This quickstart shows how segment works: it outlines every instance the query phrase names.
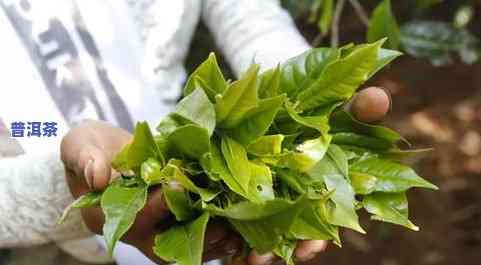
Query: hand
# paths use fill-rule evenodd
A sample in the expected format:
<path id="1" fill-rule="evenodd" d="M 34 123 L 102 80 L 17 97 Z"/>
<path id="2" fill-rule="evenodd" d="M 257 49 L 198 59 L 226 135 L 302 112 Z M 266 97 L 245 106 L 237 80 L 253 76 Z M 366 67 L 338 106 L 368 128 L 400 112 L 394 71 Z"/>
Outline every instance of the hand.
<path id="1" fill-rule="evenodd" d="M 369 87 L 357 93 L 348 106 L 349 111 L 359 120 L 365 122 L 375 122 L 381 120 L 387 113 L 390 108 L 390 100 L 389 96 L 382 88 L 374 87 Z M 312 259 L 327 248 L 327 242 L 322 240 L 308 240 L 304 241 L 299 241 L 295 251 L 295 257 L 297 261 L 304 262 Z M 260 255 L 254 250 L 248 256 L 246 260 L 235 258 L 233 260 L 233 265 L 270 265 L 278 259 L 271 253 Z"/>
<path id="2" fill-rule="evenodd" d="M 87 121 L 74 128 L 63 138 L 61 146 L 61 156 L 65 166 L 67 180 L 71 193 L 76 198 L 90 191 L 105 189 L 111 180 L 117 173 L 111 169 L 111 162 L 115 155 L 121 150 L 123 146 L 131 141 L 132 137 L 127 131 L 112 126 L 105 122 L 93 121 Z M 162 263 L 153 253 L 154 238 L 161 230 L 169 215 L 168 209 L 162 199 L 160 190 L 155 188 L 149 191 L 149 196 L 145 207 L 137 216 L 135 223 L 121 240 L 136 247 L 152 260 Z M 230 233 L 220 224 L 209 224 L 205 240 L 206 244 L 203 256 L 206 261 L 231 255 L 242 248 L 242 241 L 235 233 Z M 96 234 L 101 234 L 104 221 L 104 216 L 100 207 L 82 209 L 82 216 L 87 227 Z"/>
<path id="3" fill-rule="evenodd" d="M 374 122 L 382 120 L 389 110 L 391 106 L 390 102 L 390 98 L 384 89 L 376 87 L 369 87 L 357 93 L 351 102 L 350 106 L 350 110 L 355 117 L 359 120 L 365 122 Z"/>
<path id="4" fill-rule="evenodd" d="M 111 169 L 110 165 L 113 158 L 125 144 L 129 143 L 132 137 L 128 132 L 103 122 L 93 121 L 88 121 L 73 129 L 64 137 L 61 147 L 62 159 L 65 165 L 67 181 L 71 191 L 75 198 L 93 190 L 102 190 L 109 184 L 110 180 L 116 173 Z M 154 189 L 149 192 L 149 196 L 146 206 L 138 215 L 134 224 L 121 240 L 136 247 L 152 260 L 162 263 L 153 253 L 152 249 L 154 241 L 154 237 L 160 230 L 169 213 L 158 189 Z M 381 89 L 372 87 L 359 92 L 354 98 L 350 105 L 350 109 L 357 119 L 367 122 L 378 121 L 388 112 L 390 103 L 389 96 Z M 239 236 L 229 231 L 221 224 L 209 224 L 206 235 L 203 257 L 205 261 L 216 259 L 241 252 L 243 242 Z M 320 240 L 308 240 L 299 242 L 295 252 L 296 260 L 301 261 L 308 261 L 327 248 L 327 242 Z M 100 207 L 82 209 L 82 216 L 89 229 L 94 233 L 101 234 L 104 217 Z M 246 260 L 234 259 L 234 264 L 268 265 L 275 261 L 275 256 L 271 253 L 260 255 L 253 250 Z"/>

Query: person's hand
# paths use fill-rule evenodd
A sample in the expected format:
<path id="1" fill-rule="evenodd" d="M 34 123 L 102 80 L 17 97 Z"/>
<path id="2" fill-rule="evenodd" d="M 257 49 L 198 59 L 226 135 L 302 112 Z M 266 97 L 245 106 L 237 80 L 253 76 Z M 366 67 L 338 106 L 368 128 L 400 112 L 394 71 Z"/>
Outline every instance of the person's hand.
<path id="1" fill-rule="evenodd" d="M 61 145 L 61 156 L 65 166 L 67 181 L 71 192 L 75 198 L 94 190 L 104 190 L 116 173 L 111 168 L 111 162 L 115 155 L 121 150 L 123 146 L 131 141 L 132 137 L 127 131 L 112 126 L 105 122 L 93 121 L 86 121 L 71 130 L 64 138 Z M 144 209 L 138 214 L 135 222 L 131 228 L 121 240 L 136 247 L 152 260 L 162 263 L 153 253 L 154 237 L 165 227 L 169 212 L 161 197 L 160 189 L 150 189 L 148 200 Z M 203 256 L 206 261 L 231 255 L 242 248 L 242 240 L 235 234 L 229 233 L 222 224 L 209 224 L 205 240 L 206 244 Z M 104 216 L 100 207 L 82 209 L 82 216 L 87 227 L 96 234 L 101 234 L 104 221 Z"/>
<path id="2" fill-rule="evenodd" d="M 130 142 L 132 136 L 127 132 L 103 122 L 93 121 L 88 121 L 73 129 L 64 137 L 61 147 L 62 159 L 65 165 L 67 181 L 71 191 L 75 198 L 93 190 L 101 190 L 105 188 L 115 174 L 110 165 L 113 158 L 121 149 L 124 145 Z M 162 263 L 153 253 L 152 249 L 155 235 L 161 230 L 169 213 L 158 189 L 149 190 L 148 202 L 145 207 L 137 216 L 135 223 L 121 240 L 135 246 L 147 256 L 158 263 Z M 388 96 L 382 89 L 371 87 L 360 92 L 355 96 L 350 105 L 350 110 L 356 118 L 366 122 L 376 121 L 382 119 L 389 109 L 390 101 Z M 242 238 L 228 230 L 221 224 L 208 224 L 203 255 L 205 261 L 240 253 L 243 245 Z M 296 261 L 308 261 L 327 248 L 327 242 L 320 240 L 306 240 L 298 243 L 295 253 Z M 100 207 L 82 209 L 82 215 L 87 226 L 94 233 L 101 234 L 104 218 Z M 246 259 L 233 259 L 233 264 L 266 265 L 273 263 L 276 259 L 272 253 L 260 255 L 253 250 Z"/>
<path id="3" fill-rule="evenodd" d="M 384 89 L 377 87 L 369 87 L 356 94 L 350 104 L 350 110 L 353 115 L 359 120 L 365 122 L 376 122 L 382 120 L 385 116 L 389 110 L 391 106 L 390 97 Z"/>
<path id="4" fill-rule="evenodd" d="M 382 88 L 374 87 L 369 87 L 357 93 L 348 105 L 348 109 L 358 120 L 365 122 L 373 122 L 380 121 L 387 113 L 390 108 L 390 97 Z M 322 240 L 306 240 L 304 241 L 299 241 L 296 247 L 295 253 L 295 259 L 300 262 L 305 262 L 311 260 L 327 248 L 327 242 Z M 270 265 L 279 259 L 272 253 L 267 253 L 260 256 L 254 249 L 247 257 L 246 259 L 238 258 L 233 258 L 233 265 Z"/>

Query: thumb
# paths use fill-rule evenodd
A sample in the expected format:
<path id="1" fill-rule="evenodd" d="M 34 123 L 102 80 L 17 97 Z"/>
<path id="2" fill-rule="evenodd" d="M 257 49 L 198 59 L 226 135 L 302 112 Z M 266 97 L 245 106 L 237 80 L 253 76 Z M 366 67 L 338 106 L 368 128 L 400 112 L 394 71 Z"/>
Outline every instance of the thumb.
<path id="1" fill-rule="evenodd" d="M 61 157 L 67 173 L 67 177 L 72 193 L 82 194 L 90 190 L 99 190 L 103 189 L 109 184 L 111 176 L 111 161 L 115 155 L 124 145 L 130 141 L 131 136 L 128 132 L 104 122 L 94 121 L 86 121 L 76 127 L 72 128 L 66 136 L 62 139 L 61 148 Z"/>
<path id="2" fill-rule="evenodd" d="M 107 155 L 104 151 L 100 149 L 95 146 L 87 146 L 82 148 L 79 154 L 77 169 L 78 174 L 77 176 L 83 177 L 90 190 L 103 190 L 109 184 L 111 177 L 111 162 Z"/>
<path id="3" fill-rule="evenodd" d="M 71 191 L 75 198 L 76 198 L 90 191 L 104 189 L 108 184 L 110 180 L 111 174 L 110 162 L 105 154 L 105 152 L 94 146 L 88 145 L 75 152 L 67 152 L 63 151 L 62 155 L 62 159 L 65 165 L 66 179 Z"/>
<path id="4" fill-rule="evenodd" d="M 382 88 L 376 87 L 368 87 L 355 95 L 350 105 L 350 110 L 355 117 L 361 121 L 366 122 L 375 122 L 381 120 L 386 114 L 390 110 L 391 101 L 390 97 L 386 90 Z"/>

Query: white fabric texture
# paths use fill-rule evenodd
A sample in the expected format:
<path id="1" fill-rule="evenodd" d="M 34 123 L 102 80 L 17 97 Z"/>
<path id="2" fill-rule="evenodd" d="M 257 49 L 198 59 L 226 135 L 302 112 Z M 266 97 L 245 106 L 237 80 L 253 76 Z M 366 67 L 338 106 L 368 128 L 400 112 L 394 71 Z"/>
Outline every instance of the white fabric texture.
<path id="1" fill-rule="evenodd" d="M 64 175 L 64 170 L 59 158 L 58 152 L 32 155 L 26 154 L 11 158 L 4 158 L 0 160 L 0 241 L 2 247 L 35 245 L 52 241 L 60 241 L 89 236 L 87 230 L 82 223 L 78 211 L 73 213 L 63 224 L 57 226 L 57 221 L 63 210 L 73 199 L 68 190 Z"/>
<path id="2" fill-rule="evenodd" d="M 143 44 L 143 57 L 141 61 L 144 86 L 156 90 L 159 97 L 159 103 L 169 101 L 174 102 L 181 93 L 181 86 L 185 81 L 186 73 L 183 65 L 190 43 L 192 35 L 201 17 L 213 35 L 217 44 L 237 76 L 241 75 L 252 62 L 260 63 L 262 69 L 274 66 L 288 58 L 307 50 L 309 46 L 296 29 L 292 20 L 276 0 L 177 0 L 173 1 L 151 0 L 124 0 L 139 33 L 138 37 Z M 80 238 L 89 235 L 81 221 L 79 212 L 74 213 L 63 225 L 57 227 L 57 220 L 63 210 L 73 199 L 68 190 L 64 177 L 63 167 L 57 150 L 31 155 L 27 154 L 12 158 L 0 159 L 0 247 L 26 246 L 54 241 L 59 242 Z M 114 5 L 116 0 L 105 0 Z M 129 97 L 122 100 L 128 101 Z"/>
<path id="3" fill-rule="evenodd" d="M 214 36 L 217 44 L 229 62 L 231 67 L 236 75 L 239 76 L 254 62 L 259 64 L 262 70 L 273 67 L 280 63 L 309 49 L 309 45 L 297 30 L 293 21 L 287 12 L 279 6 L 279 1 L 275 0 L 264 0 L 260 1 L 252 0 L 203 0 L 203 18 Z"/>

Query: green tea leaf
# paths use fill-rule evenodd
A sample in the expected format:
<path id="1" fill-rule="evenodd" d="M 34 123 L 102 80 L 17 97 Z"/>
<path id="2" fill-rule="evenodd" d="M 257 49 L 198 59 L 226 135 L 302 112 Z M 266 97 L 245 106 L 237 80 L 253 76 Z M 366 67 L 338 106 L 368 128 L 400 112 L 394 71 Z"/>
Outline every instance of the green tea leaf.
<path id="1" fill-rule="evenodd" d="M 374 70 L 369 74 L 369 79 L 373 76 L 387 65 L 390 63 L 395 59 L 402 55 L 402 53 L 398 51 L 386 49 L 380 49 L 378 55 L 377 61 L 376 61 Z"/>
<path id="2" fill-rule="evenodd" d="M 357 120 L 351 115 L 345 111 L 338 111 L 333 113 L 330 119 L 331 133 L 348 132 L 353 132 L 358 134 L 386 140 L 393 143 L 397 142 L 403 139 L 398 133 L 388 128 L 381 126 L 377 125 L 373 125 L 364 123 Z"/>
<path id="3" fill-rule="evenodd" d="M 257 85 L 259 66 L 253 65 L 240 80 L 233 82 L 221 96 L 217 96 L 215 107 L 216 112 L 217 126 L 223 128 L 232 128 L 237 126 L 245 118 L 246 114 L 256 107 L 258 103 L 257 89 Z"/>
<path id="4" fill-rule="evenodd" d="M 277 256 L 282 258 L 286 264 L 287 265 L 295 265 L 293 258 L 294 258 L 294 253 L 296 246 L 296 240 L 285 240 L 281 242 L 276 246 L 273 251 Z"/>
<path id="5" fill-rule="evenodd" d="M 207 130 L 196 125 L 185 125 L 178 128 L 173 132 L 169 135 L 168 140 L 171 146 L 179 152 L 191 158 L 199 159 L 206 153 L 210 152 L 210 142 L 209 135 Z"/>
<path id="6" fill-rule="evenodd" d="M 256 141 L 248 145 L 247 150 L 248 153 L 258 156 L 271 156 L 280 154 L 282 150 L 282 143 L 284 139 L 284 135 L 278 134 L 276 135 L 267 135 L 259 137 Z"/>
<path id="7" fill-rule="evenodd" d="M 229 187 L 231 189 L 235 192 L 241 195 L 246 196 L 249 192 L 249 185 L 251 178 L 251 171 L 248 160 L 246 151 L 243 146 L 228 136 L 224 136 L 221 140 L 221 149 L 228 168 L 231 174 L 232 178 L 223 179 Z"/>
<path id="8" fill-rule="evenodd" d="M 334 5 L 333 0 L 323 0 L 322 2 L 321 13 L 320 17 L 318 21 L 318 27 L 323 37 L 324 36 L 328 33 L 331 23 L 333 17 L 334 9 Z"/>
<path id="9" fill-rule="evenodd" d="M 251 179 L 249 185 L 249 193 L 248 197 L 251 201 L 255 201 L 258 203 L 263 203 L 267 201 L 275 198 L 273 187 L 272 175 L 269 167 L 259 161 L 252 161 L 254 162 L 249 162 L 249 166 L 251 171 Z"/>
<path id="10" fill-rule="evenodd" d="M 291 228 L 290 233 L 293 237 L 299 240 L 333 240 L 339 244 L 340 244 L 340 241 L 338 229 L 336 226 L 329 223 L 327 217 L 327 211 L 325 203 L 325 200 L 317 200 L 311 202 L 302 212 L 294 222 Z"/>
<path id="11" fill-rule="evenodd" d="M 299 193 L 300 194 L 304 194 L 307 192 L 307 188 L 305 182 L 302 178 L 303 175 L 299 172 L 294 170 L 281 168 L 275 168 L 276 175 L 280 181 L 281 181 L 285 183 L 293 190 Z"/>
<path id="12" fill-rule="evenodd" d="M 132 169 L 140 167 L 143 162 L 150 158 L 157 158 L 163 165 L 164 159 L 157 146 L 155 142 L 149 126 L 147 122 L 138 122 L 135 128 L 133 139 L 126 151 L 127 153 L 127 168 Z M 122 151 L 119 155 L 123 156 Z"/>
<path id="13" fill-rule="evenodd" d="M 128 157 L 128 151 L 130 147 L 130 144 L 126 144 L 122 149 L 114 158 L 111 163 L 112 167 L 113 168 L 117 171 L 120 172 L 124 172 L 129 170 Z"/>
<path id="14" fill-rule="evenodd" d="M 157 256 L 167 262 L 176 262 L 182 265 L 201 265 L 204 235 L 210 216 L 229 222 L 233 230 L 241 235 L 247 244 L 246 249 L 254 248 L 261 254 L 270 251 L 283 258 L 289 265 L 293 265 L 293 255 L 297 240 L 332 240 L 340 246 L 339 227 L 346 227 L 364 233 L 355 211 L 363 205 L 377 219 L 409 225 L 407 217 L 407 202 L 404 197 L 383 197 L 385 193 L 402 192 L 411 187 L 437 188 L 418 176 L 409 168 L 393 161 L 414 153 L 407 150 L 400 150 L 396 144 L 402 137 L 390 129 L 360 122 L 341 110 L 363 82 L 401 54 L 397 51 L 382 49 L 385 39 L 375 43 L 358 45 L 349 44 L 340 48 L 324 48 L 312 49 L 281 64 L 259 75 L 259 66 L 253 65 L 240 80 L 232 82 L 224 80 L 213 53 L 190 77 L 184 90 L 185 96 L 173 111 L 157 125 L 158 136 L 153 137 L 146 123 L 138 123 L 133 141 L 120 152 L 112 164 L 116 169 L 134 174 L 125 174 L 112 183 L 101 198 L 101 207 L 108 212 L 104 230 L 110 253 L 116 243 L 134 222 L 136 214 L 144 206 L 149 186 L 161 184 L 164 200 L 175 218 L 175 223 L 171 228 L 156 237 L 154 251 Z M 317 1 L 319 7 L 330 9 L 319 23 L 321 30 L 327 31 L 334 1 Z M 356 201 L 356 195 L 364 199 L 363 203 Z M 390 5 L 389 0 L 384 0 L 384 5 Z"/>
<path id="15" fill-rule="evenodd" d="M 153 158 L 150 158 L 141 164 L 141 176 L 145 183 L 149 186 L 160 184 L 165 180 L 161 177 L 161 172 L 162 166 L 157 160 Z"/>
<path id="16" fill-rule="evenodd" d="M 243 220 L 245 221 L 262 219 L 282 212 L 287 211 L 297 206 L 299 202 L 298 200 L 290 200 L 283 198 L 274 198 L 274 199 L 266 201 L 262 204 L 247 201 L 243 201 L 230 205 L 226 208 L 222 208 L 218 207 L 213 204 L 203 204 L 202 207 L 204 210 L 209 211 L 213 215 L 221 216 L 237 220 Z"/>
<path id="17" fill-rule="evenodd" d="M 322 133 L 320 134 L 326 135 L 330 129 L 329 124 L 329 117 L 326 113 L 326 115 L 308 116 L 302 116 L 297 113 L 291 104 L 286 104 L 285 106 L 288 113 L 291 118 L 296 122 L 307 127 L 312 128 Z"/>
<path id="18" fill-rule="evenodd" d="M 391 4 L 391 0 L 383 0 L 374 10 L 371 17 L 367 34 L 367 38 L 368 42 L 373 42 L 381 39 L 387 37 L 388 39 L 386 43 L 386 46 L 393 49 L 398 49 L 400 42 L 400 31 L 395 17 L 392 12 Z"/>
<path id="19" fill-rule="evenodd" d="M 185 161 L 184 165 L 183 163 L 182 166 L 182 170 L 183 170 L 188 174 L 193 177 L 197 176 L 198 175 L 203 175 L 204 173 L 204 172 L 200 164 L 200 160 L 199 162 L 195 161 Z M 204 156 L 210 153 L 207 153 L 202 156 Z"/>
<path id="20" fill-rule="evenodd" d="M 323 48 L 317 48 L 310 50 L 288 60 L 281 65 L 281 72 L 279 88 L 280 93 L 286 93 L 290 98 L 294 98 L 298 93 L 303 91 L 319 79 L 326 66 L 340 58 L 340 53 L 339 49 Z"/>
<path id="21" fill-rule="evenodd" d="M 200 161 L 201 165 L 204 170 L 212 180 L 217 181 L 223 180 L 226 181 L 226 179 L 233 180 L 233 178 L 219 149 L 216 143 L 212 141 L 211 144 L 211 152 L 204 155 Z"/>
<path id="22" fill-rule="evenodd" d="M 215 191 L 204 188 L 199 187 L 194 184 L 191 179 L 184 174 L 180 168 L 182 161 L 173 159 L 171 159 L 167 165 L 163 168 L 161 173 L 164 178 L 170 181 L 174 181 L 179 183 L 183 187 L 188 190 L 199 195 L 203 201 L 210 201 L 216 197 L 219 193 L 219 191 Z"/>
<path id="23" fill-rule="evenodd" d="M 102 192 L 90 192 L 88 193 L 83 195 L 78 198 L 67 207 L 63 212 L 63 213 L 58 222 L 59 224 L 63 223 L 66 218 L 67 218 L 69 214 L 73 209 L 93 207 L 99 205 L 102 194 Z"/>
<path id="24" fill-rule="evenodd" d="M 269 127 L 272 123 L 276 115 L 280 109 L 285 99 L 284 95 L 260 100 L 258 106 L 247 113 L 245 119 L 236 127 L 230 130 L 229 131 L 229 135 L 241 143 L 246 146 L 254 141 L 266 133 Z"/>
<path id="25" fill-rule="evenodd" d="M 186 120 L 182 121 L 179 117 L 172 113 L 171 114 L 165 117 L 161 120 L 156 128 L 157 132 L 159 132 L 161 136 L 166 137 L 168 136 L 178 128 L 186 124 Z"/>
<path id="26" fill-rule="evenodd" d="M 334 191 L 332 196 L 332 200 L 335 204 L 335 207 L 331 208 L 328 218 L 330 223 L 352 229 L 361 233 L 366 233 L 359 223 L 358 217 L 355 210 L 356 201 L 354 195 L 355 195 L 354 191 L 350 185 L 345 178 L 340 175 L 336 174 L 326 175 L 325 180 L 326 185 L 329 191 Z"/>
<path id="27" fill-rule="evenodd" d="M 305 110 L 317 108 L 325 108 L 347 100 L 352 97 L 357 88 L 368 79 L 369 75 L 376 67 L 376 63 L 380 47 L 384 43 L 384 39 L 375 43 L 366 45 L 355 49 L 345 57 L 341 59 L 328 64 L 322 72 L 319 78 L 303 91 L 297 95 L 298 107 L 301 110 Z"/>
<path id="28" fill-rule="evenodd" d="M 327 154 L 334 163 L 339 171 L 341 172 L 343 176 L 347 177 L 348 175 L 348 160 L 346 155 L 344 151 L 338 146 L 334 144 L 330 144 L 328 150 L 327 149 Z"/>
<path id="29" fill-rule="evenodd" d="M 147 185 L 142 185 L 131 187 L 122 186 L 120 180 L 107 187 L 102 196 L 101 201 L 101 205 L 105 218 L 105 222 L 103 228 L 103 233 L 107 246 L 107 250 L 111 256 L 115 245 L 130 228 L 134 222 L 137 214 L 145 205 L 147 197 Z"/>
<path id="30" fill-rule="evenodd" d="M 311 3 L 310 4 L 308 20 L 307 20 L 309 24 L 315 23 L 319 15 L 318 13 L 319 13 L 323 0 L 314 0 L 309 2 Z M 288 10 L 290 10 L 289 8 Z"/>
<path id="31" fill-rule="evenodd" d="M 397 148 L 393 148 L 379 153 L 383 159 L 395 160 L 399 161 L 413 156 L 433 151 L 433 149 L 431 148 L 417 149 L 401 150 Z"/>
<path id="32" fill-rule="evenodd" d="M 430 60 L 433 65 L 438 66 L 446 65 L 452 63 L 453 59 L 451 53 L 455 52 L 459 53 L 461 60 L 467 64 L 471 64 L 477 61 L 481 55 L 479 39 L 465 29 L 456 29 L 449 23 L 434 21 L 426 21 L 418 20 L 407 23 L 401 27 L 401 43 L 404 50 L 412 56 L 420 58 L 426 58 Z"/>
<path id="33" fill-rule="evenodd" d="M 280 94 L 279 88 L 280 84 L 280 66 L 275 67 L 277 68 L 271 69 L 270 69 L 264 72 L 259 76 L 260 82 L 258 90 L 258 94 L 260 98 L 269 98 L 277 96 Z"/>
<path id="34" fill-rule="evenodd" d="M 209 100 L 203 90 L 198 88 L 191 93 L 187 96 L 182 99 L 177 105 L 174 113 L 207 130 L 210 136 L 213 132 L 216 125 L 215 109 L 213 104 Z"/>
<path id="35" fill-rule="evenodd" d="M 177 221 L 182 221 L 191 220 L 193 216 L 194 212 L 194 207 L 193 209 L 192 203 L 188 195 L 185 191 L 180 191 L 174 188 L 169 187 L 169 185 L 163 185 L 162 188 L 162 192 L 164 196 L 165 201 L 169 209 L 174 215 Z"/>
<path id="36" fill-rule="evenodd" d="M 217 94 L 222 94 L 227 88 L 227 83 L 225 80 L 217 62 L 216 57 L 214 53 L 210 53 L 208 59 L 201 64 L 190 76 L 188 80 L 184 89 L 184 96 L 187 96 L 195 90 L 198 86 L 202 87 L 209 98 L 211 102 L 215 102 L 215 98 Z"/>
<path id="37" fill-rule="evenodd" d="M 367 136 L 349 132 L 343 132 L 339 133 L 334 133 L 332 136 L 332 143 L 340 145 L 348 145 L 380 151 L 384 151 L 394 147 L 395 146 L 391 141 L 384 139 Z"/>
<path id="38" fill-rule="evenodd" d="M 327 135 L 326 137 L 321 137 L 314 139 L 305 141 L 301 144 L 296 147 L 298 152 L 290 152 L 280 157 L 278 165 L 282 167 L 287 167 L 291 169 L 297 170 L 301 172 L 306 172 L 310 170 L 317 163 L 322 160 L 327 151 L 329 145 L 331 141 L 331 136 Z"/>
<path id="39" fill-rule="evenodd" d="M 302 144 L 298 145 L 296 149 L 300 152 L 305 156 L 309 158 L 312 162 L 317 162 L 321 160 L 322 160 L 328 149 L 331 139 L 332 138 L 328 135 L 324 137 L 322 137 L 322 136 L 318 138 L 304 141 Z"/>
<path id="40" fill-rule="evenodd" d="M 375 191 L 376 188 L 377 178 L 371 175 L 357 172 L 350 172 L 350 176 L 351 184 L 356 194 L 369 194 Z"/>
<path id="41" fill-rule="evenodd" d="M 153 249 L 155 254 L 167 262 L 176 262 L 180 265 L 202 265 L 202 255 L 204 244 L 204 237 L 209 217 L 209 213 L 205 213 L 195 220 L 186 224 L 179 224 L 172 227 L 166 231 L 156 236 L 155 241 L 155 245 Z"/>
<path id="42" fill-rule="evenodd" d="M 365 196 L 363 200 L 363 206 L 369 213 L 373 214 L 372 219 L 381 221 L 388 222 L 404 226 L 415 231 L 420 229 L 408 219 L 408 202 L 405 193 L 373 193 L 373 194 Z"/>
<path id="43" fill-rule="evenodd" d="M 328 156 L 327 156 L 306 173 L 313 179 L 317 179 L 324 182 L 328 190 L 329 191 L 333 192 L 330 198 L 334 203 L 334 207 L 330 207 L 328 210 L 328 219 L 331 224 L 350 228 L 361 233 L 366 233 L 359 224 L 358 217 L 355 210 L 356 203 L 354 190 L 353 189 L 347 180 L 347 176 L 343 176 L 342 172 L 338 168 L 333 160 Z"/>
<path id="44" fill-rule="evenodd" d="M 350 166 L 350 172 L 356 174 L 360 173 L 369 175 L 375 177 L 377 180 L 373 191 L 386 192 L 402 192 L 407 190 L 412 187 L 418 187 L 432 189 L 439 189 L 434 185 L 420 177 L 410 168 L 404 165 L 394 162 L 373 157 L 358 161 Z"/>
<path id="45" fill-rule="evenodd" d="M 252 162 L 247 159 L 247 154 L 244 147 L 231 138 L 226 136 L 222 138 L 221 144 L 222 154 L 223 154 L 229 170 L 230 174 L 225 174 L 219 175 L 231 190 L 251 201 L 260 203 L 266 200 L 273 199 L 274 195 L 272 185 L 272 176 L 269 168 L 263 164 L 258 162 Z"/>
<path id="46" fill-rule="evenodd" d="M 299 213 L 303 210 L 307 203 L 307 199 L 299 199 L 295 207 L 289 209 L 270 216 L 265 218 L 247 221 L 245 220 L 228 219 L 231 224 L 241 235 L 247 242 L 251 248 L 254 248 L 261 254 L 271 251 L 283 240 L 284 235 L 286 235 L 290 229 L 294 221 L 297 217 Z"/>

